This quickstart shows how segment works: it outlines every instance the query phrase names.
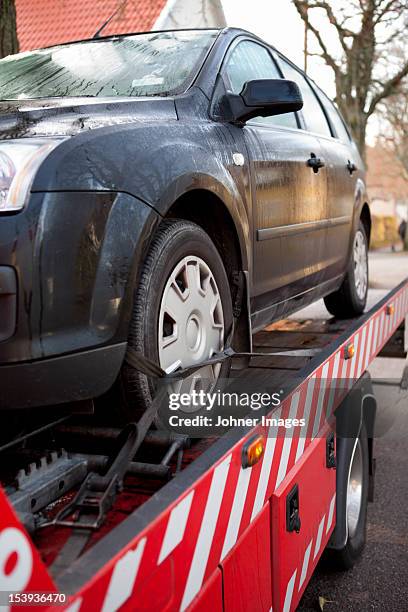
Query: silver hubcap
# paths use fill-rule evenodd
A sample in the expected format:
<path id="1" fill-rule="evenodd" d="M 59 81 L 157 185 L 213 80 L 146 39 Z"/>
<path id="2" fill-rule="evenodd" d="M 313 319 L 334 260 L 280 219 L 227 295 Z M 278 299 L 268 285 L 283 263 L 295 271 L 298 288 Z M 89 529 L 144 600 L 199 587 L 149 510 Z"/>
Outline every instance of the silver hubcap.
<path id="1" fill-rule="evenodd" d="M 356 234 L 354 242 L 353 256 L 354 264 L 354 272 L 355 286 L 357 294 L 360 299 L 364 299 L 367 290 L 368 276 L 368 262 L 366 242 L 363 233 L 359 230 Z"/>
<path id="2" fill-rule="evenodd" d="M 361 441 L 358 438 L 353 453 L 349 473 L 347 495 L 347 518 L 348 532 L 351 537 L 355 534 L 361 510 L 362 496 L 363 464 Z"/>
<path id="3" fill-rule="evenodd" d="M 209 358 L 223 348 L 224 332 L 224 319 L 221 298 L 215 279 L 208 265 L 200 258 L 196 256 L 187 256 L 177 264 L 171 274 L 165 286 L 160 305 L 159 320 L 158 345 L 160 366 L 169 373 L 181 368 L 193 365 Z M 198 386 L 197 381 L 203 380 L 214 381 L 219 374 L 220 364 L 203 367 L 183 383 L 183 393 Z"/>

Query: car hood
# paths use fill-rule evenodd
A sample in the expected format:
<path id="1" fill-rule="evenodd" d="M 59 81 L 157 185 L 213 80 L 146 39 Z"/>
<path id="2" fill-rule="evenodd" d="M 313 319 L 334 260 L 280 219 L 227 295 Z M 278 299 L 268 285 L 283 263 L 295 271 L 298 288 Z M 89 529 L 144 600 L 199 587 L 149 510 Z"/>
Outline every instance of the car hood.
<path id="1" fill-rule="evenodd" d="M 177 116 L 173 98 L 109 98 L 50 98 L 32 100 L 0 101 L 0 140 L 40 136 L 70 136 L 83 131 L 119 124 L 176 120 Z"/>

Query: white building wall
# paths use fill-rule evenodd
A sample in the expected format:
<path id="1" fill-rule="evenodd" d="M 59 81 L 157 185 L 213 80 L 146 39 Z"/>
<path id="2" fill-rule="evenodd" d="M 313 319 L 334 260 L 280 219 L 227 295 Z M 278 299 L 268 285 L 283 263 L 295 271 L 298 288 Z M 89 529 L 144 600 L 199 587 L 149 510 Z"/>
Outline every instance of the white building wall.
<path id="1" fill-rule="evenodd" d="M 221 0 L 168 0 L 168 1 L 162 12 L 152 28 L 152 30 L 189 28 L 222 27 L 226 27 L 226 19 L 222 7 Z"/>

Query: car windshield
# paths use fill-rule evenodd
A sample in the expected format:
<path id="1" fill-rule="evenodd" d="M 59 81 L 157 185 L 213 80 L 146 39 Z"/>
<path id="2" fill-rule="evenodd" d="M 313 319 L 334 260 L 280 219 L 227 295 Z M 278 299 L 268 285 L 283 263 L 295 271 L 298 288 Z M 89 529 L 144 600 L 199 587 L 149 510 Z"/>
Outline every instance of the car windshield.
<path id="1" fill-rule="evenodd" d="M 0 60 L 0 100 L 30 99 L 54 97 L 98 96 L 103 97 L 130 96 L 162 96 L 185 91 L 214 40 L 218 32 L 214 30 L 197 30 L 139 34 L 63 45 L 13 55 Z"/>

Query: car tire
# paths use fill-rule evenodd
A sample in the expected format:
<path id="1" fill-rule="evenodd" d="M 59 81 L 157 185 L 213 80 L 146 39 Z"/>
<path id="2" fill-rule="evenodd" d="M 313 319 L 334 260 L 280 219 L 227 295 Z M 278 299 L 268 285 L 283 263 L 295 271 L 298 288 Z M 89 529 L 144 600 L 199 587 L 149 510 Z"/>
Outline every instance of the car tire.
<path id="1" fill-rule="evenodd" d="M 339 289 L 335 292 L 325 297 L 324 300 L 327 310 L 338 319 L 345 319 L 355 317 L 363 313 L 366 307 L 368 290 L 368 239 L 366 229 L 361 220 L 353 238 L 353 246 L 346 275 Z"/>
<path id="2" fill-rule="evenodd" d="M 180 357 L 182 367 L 203 361 L 222 348 L 232 326 L 233 318 L 231 294 L 227 275 L 221 258 L 211 239 L 201 227 L 190 221 L 175 219 L 162 221 L 150 247 L 135 294 L 128 343 L 133 349 L 157 363 L 164 369 L 169 368 L 168 355 L 159 346 L 164 339 L 164 335 L 159 338 L 159 332 L 163 335 L 167 325 L 171 337 L 171 325 L 180 329 L 184 326 L 186 342 L 178 347 L 181 357 L 175 351 L 175 362 Z M 122 420 L 128 421 L 138 419 L 151 403 L 155 388 L 155 381 L 124 363 L 119 378 L 121 397 L 121 412 Z M 182 281 L 175 279 L 178 288 L 194 272 L 200 277 L 199 281 L 191 280 L 191 286 L 196 282 L 205 284 L 217 304 L 212 314 L 200 312 L 200 308 L 204 311 L 207 306 L 199 305 L 195 311 L 193 302 L 187 307 L 181 302 L 179 315 L 174 313 L 175 322 L 165 320 L 166 314 L 165 296 L 172 292 L 172 300 L 176 294 L 172 279 L 182 261 L 187 262 Z M 223 327 L 221 345 L 211 347 L 208 338 L 213 335 L 215 339 L 221 320 Z M 224 362 L 217 370 L 216 377 L 227 377 L 230 363 Z M 212 316 L 213 326 L 203 325 L 207 320 Z M 180 287 L 184 293 L 191 290 L 187 287 Z M 195 287 L 195 292 L 200 294 L 200 287 Z M 203 342 L 210 326 L 211 331 Z M 171 307 L 177 311 L 178 304 Z M 208 275 L 201 280 L 201 275 Z M 188 308 L 192 311 L 188 316 Z"/>
<path id="3" fill-rule="evenodd" d="M 347 539 L 343 549 L 327 549 L 328 559 L 337 569 L 344 570 L 351 569 L 362 554 L 366 541 L 367 510 L 369 491 L 369 450 L 366 426 L 363 422 L 358 438 L 351 454 L 348 469 L 344 471 L 345 481 L 341 490 L 345 492 L 344 498 L 339 502 L 345 505 L 346 510 L 344 515 L 347 522 Z"/>

